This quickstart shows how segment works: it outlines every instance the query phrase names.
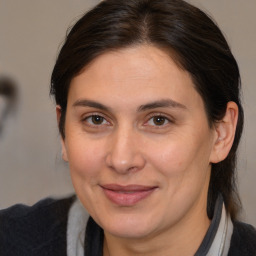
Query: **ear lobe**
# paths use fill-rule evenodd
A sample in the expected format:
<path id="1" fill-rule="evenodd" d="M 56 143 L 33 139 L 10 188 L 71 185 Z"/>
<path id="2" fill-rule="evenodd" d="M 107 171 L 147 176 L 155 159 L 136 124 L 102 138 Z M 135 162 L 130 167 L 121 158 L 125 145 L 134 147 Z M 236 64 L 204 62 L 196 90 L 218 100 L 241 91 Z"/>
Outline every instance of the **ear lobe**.
<path id="1" fill-rule="evenodd" d="M 68 162 L 68 158 L 67 153 L 65 142 L 62 136 L 61 137 L 61 141 L 62 155 L 62 159 L 67 162 Z M 59 126 L 60 118 L 62 113 L 61 108 L 58 104 L 56 107 L 56 110 L 57 122 Z"/>
<path id="2" fill-rule="evenodd" d="M 217 163 L 225 159 L 228 155 L 231 148 L 232 147 L 235 135 L 238 117 L 238 107 L 236 103 L 234 102 L 228 102 L 225 115 L 222 120 L 216 122 L 215 125 L 216 137 L 210 159 L 211 164 L 212 163 Z"/>

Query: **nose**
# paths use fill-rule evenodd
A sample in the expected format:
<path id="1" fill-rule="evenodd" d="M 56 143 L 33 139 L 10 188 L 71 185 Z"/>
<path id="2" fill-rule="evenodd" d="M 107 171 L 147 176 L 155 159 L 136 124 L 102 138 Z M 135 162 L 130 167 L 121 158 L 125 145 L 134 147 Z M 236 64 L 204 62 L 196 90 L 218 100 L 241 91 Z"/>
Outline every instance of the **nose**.
<path id="1" fill-rule="evenodd" d="M 121 174 L 125 174 L 128 172 L 135 172 L 141 170 L 145 165 L 145 159 L 141 150 L 142 146 L 140 143 L 139 137 L 140 135 L 136 133 L 136 131 L 125 129 L 120 129 L 114 133 L 111 137 L 109 141 L 109 150 L 106 157 L 106 163 L 108 167 Z"/>

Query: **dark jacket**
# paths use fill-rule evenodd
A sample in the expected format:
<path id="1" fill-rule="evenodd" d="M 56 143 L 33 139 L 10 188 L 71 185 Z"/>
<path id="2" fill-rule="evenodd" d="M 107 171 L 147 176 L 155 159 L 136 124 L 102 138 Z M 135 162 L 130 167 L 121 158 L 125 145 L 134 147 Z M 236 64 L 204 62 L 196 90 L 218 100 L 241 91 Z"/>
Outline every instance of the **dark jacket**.
<path id="1" fill-rule="evenodd" d="M 45 199 L 30 207 L 22 205 L 16 205 L 4 210 L 0 210 L 0 255 L 5 256 L 62 256 L 66 255 L 66 232 L 68 211 L 75 197 L 69 197 L 71 198 L 61 200 Z"/>
<path id="2" fill-rule="evenodd" d="M 66 250 L 67 244 L 66 235 L 68 212 L 71 205 L 75 198 L 74 196 L 69 198 L 60 200 L 46 199 L 39 202 L 31 207 L 20 205 L 16 205 L 7 209 L 0 211 L 0 256 L 62 256 L 66 255 Z M 231 244 L 228 256 L 256 256 L 256 230 L 250 225 L 239 222 L 234 222 L 234 229 L 231 241 Z M 89 253 L 85 256 L 97 256 Z"/>

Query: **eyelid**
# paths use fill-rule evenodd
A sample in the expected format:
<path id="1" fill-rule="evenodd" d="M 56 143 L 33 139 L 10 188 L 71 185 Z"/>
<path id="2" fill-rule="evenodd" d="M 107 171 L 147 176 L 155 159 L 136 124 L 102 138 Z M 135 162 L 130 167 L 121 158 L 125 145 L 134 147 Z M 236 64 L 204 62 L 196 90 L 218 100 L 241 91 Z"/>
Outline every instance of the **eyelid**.
<path id="1" fill-rule="evenodd" d="M 108 117 L 106 117 L 106 115 L 102 113 L 98 112 L 89 112 L 91 113 L 86 113 L 86 114 L 82 116 L 81 120 L 82 122 L 86 122 L 87 119 L 94 116 L 99 116 L 103 118 L 108 123 L 107 125 L 111 124 L 111 122 L 110 122 Z M 107 124 L 103 124 L 97 125 L 91 124 L 87 122 L 87 125 L 93 127 L 97 127 L 102 126 Z"/>
<path id="2" fill-rule="evenodd" d="M 174 123 L 174 118 L 170 117 L 170 115 L 167 115 L 163 113 L 159 112 L 154 112 L 156 113 L 150 113 L 147 118 L 147 120 L 144 125 L 148 126 L 150 126 L 146 124 L 151 120 L 149 119 L 151 119 L 155 117 L 161 117 L 165 118 L 168 122 L 169 123 Z M 162 128 L 164 127 L 169 124 L 164 124 L 166 125 L 160 125 L 158 126 L 156 125 L 153 127 Z"/>

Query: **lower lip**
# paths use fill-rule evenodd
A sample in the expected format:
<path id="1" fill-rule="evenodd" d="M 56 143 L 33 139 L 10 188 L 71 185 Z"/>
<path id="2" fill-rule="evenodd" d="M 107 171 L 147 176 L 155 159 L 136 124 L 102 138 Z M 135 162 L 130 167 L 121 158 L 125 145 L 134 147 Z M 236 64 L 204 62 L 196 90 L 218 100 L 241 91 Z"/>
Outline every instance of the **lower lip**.
<path id="1" fill-rule="evenodd" d="M 120 206 L 132 206 L 151 195 L 155 189 L 156 188 L 153 188 L 148 190 L 129 192 L 123 192 L 115 191 L 103 188 L 103 190 L 107 198 L 114 203 Z"/>

